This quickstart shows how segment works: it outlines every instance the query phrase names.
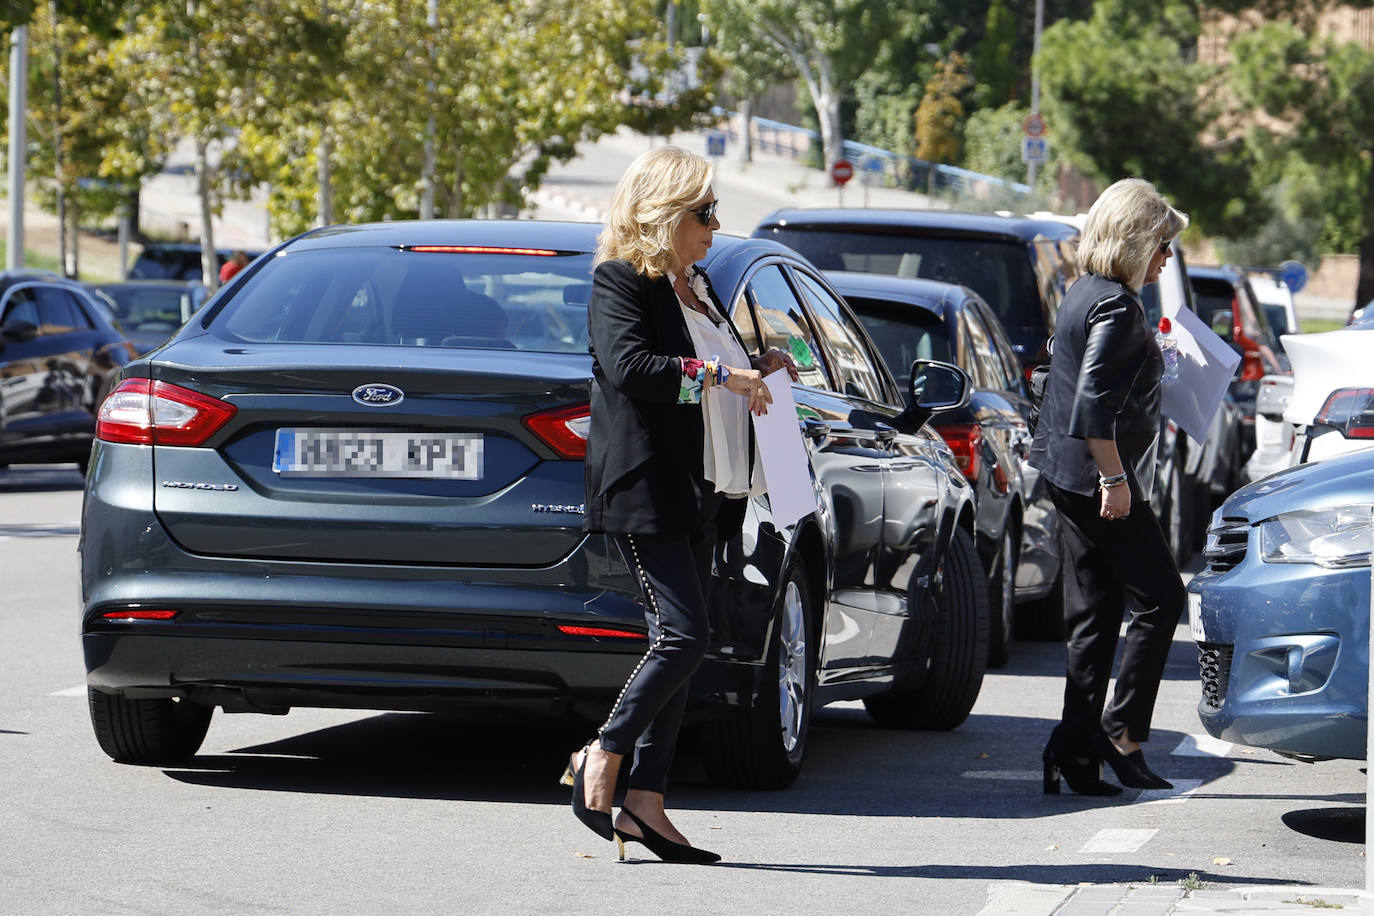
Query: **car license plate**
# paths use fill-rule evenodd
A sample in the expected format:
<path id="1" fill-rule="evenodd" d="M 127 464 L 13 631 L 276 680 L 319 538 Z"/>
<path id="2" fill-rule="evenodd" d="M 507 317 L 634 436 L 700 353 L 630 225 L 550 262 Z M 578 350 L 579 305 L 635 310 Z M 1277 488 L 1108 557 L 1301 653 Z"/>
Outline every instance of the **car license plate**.
<path id="1" fill-rule="evenodd" d="M 1189 592 L 1187 596 L 1190 634 L 1195 642 L 1202 643 L 1207 641 L 1201 620 L 1201 614 L 1202 604 L 1201 595 Z"/>
<path id="2" fill-rule="evenodd" d="M 277 430 L 272 469 L 283 477 L 413 478 L 477 480 L 482 479 L 484 443 L 481 434 L 466 434 L 357 429 L 283 428 Z"/>

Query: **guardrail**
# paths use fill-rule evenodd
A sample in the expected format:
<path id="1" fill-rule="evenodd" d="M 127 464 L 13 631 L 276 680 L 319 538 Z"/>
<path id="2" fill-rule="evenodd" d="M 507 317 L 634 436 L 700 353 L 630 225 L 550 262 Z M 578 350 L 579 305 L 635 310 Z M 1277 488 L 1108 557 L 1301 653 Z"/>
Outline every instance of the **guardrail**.
<path id="1" fill-rule="evenodd" d="M 844 154 L 854 165 L 858 178 L 901 188 L 932 193 L 945 192 L 963 196 L 984 197 L 1009 190 L 1018 195 L 1030 195 L 1028 185 L 940 163 L 935 163 L 846 139 L 843 145 Z M 818 131 L 754 116 L 751 120 L 751 139 L 754 147 L 760 151 L 797 159 L 823 160 L 820 151 L 821 138 Z M 718 110 L 717 114 L 726 119 L 727 140 L 739 142 L 736 112 Z"/>

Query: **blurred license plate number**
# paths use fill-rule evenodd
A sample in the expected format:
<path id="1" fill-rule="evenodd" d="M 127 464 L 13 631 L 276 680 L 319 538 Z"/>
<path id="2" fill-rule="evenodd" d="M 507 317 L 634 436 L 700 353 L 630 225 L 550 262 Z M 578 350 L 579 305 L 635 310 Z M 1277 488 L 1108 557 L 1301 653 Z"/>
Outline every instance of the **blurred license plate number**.
<path id="1" fill-rule="evenodd" d="M 1187 600 L 1189 616 L 1189 622 L 1190 634 L 1195 642 L 1202 643 L 1207 641 L 1201 619 L 1202 601 L 1201 595 L 1193 593 L 1188 593 Z"/>
<path id="2" fill-rule="evenodd" d="M 342 429 L 286 428 L 277 430 L 273 469 L 283 477 L 418 478 L 460 480 L 481 480 L 483 470 L 483 440 L 482 435 Z"/>

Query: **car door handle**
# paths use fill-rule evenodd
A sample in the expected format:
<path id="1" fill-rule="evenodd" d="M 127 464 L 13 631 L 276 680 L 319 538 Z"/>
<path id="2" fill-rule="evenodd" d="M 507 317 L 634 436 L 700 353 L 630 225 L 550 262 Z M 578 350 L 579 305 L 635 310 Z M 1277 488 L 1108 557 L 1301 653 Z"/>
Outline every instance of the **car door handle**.
<path id="1" fill-rule="evenodd" d="M 805 419 L 802 424 L 802 432 L 808 438 L 815 440 L 821 439 L 830 435 L 830 425 L 822 421 L 811 419 Z"/>
<path id="2" fill-rule="evenodd" d="M 878 421 L 875 425 L 875 430 L 878 441 L 885 443 L 891 442 L 897 437 L 897 430 L 889 425 Z"/>

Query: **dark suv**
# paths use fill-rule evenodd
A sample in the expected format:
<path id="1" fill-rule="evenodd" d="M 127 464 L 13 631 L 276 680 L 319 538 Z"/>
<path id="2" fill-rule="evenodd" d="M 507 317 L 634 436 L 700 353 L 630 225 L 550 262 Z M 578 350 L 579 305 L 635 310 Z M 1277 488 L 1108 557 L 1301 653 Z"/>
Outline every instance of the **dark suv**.
<path id="1" fill-rule="evenodd" d="M 1063 220 L 932 210 L 861 209 L 785 209 L 763 218 L 753 235 L 774 239 L 799 251 L 820 268 L 932 279 L 969 287 L 979 294 L 1000 320 L 1024 369 L 1047 361 L 1046 343 L 1064 292 L 1078 273 L 1074 256 L 1079 230 Z"/>
<path id="2" fill-rule="evenodd" d="M 192 243 L 152 243 L 144 247 L 127 273 L 130 279 L 202 280 L 201 245 Z M 221 268 L 229 259 L 235 249 L 216 248 L 216 265 Z M 250 261 L 262 252 L 255 250 L 244 250 Z"/>
<path id="3" fill-rule="evenodd" d="M 96 426 L 95 413 L 116 371 L 136 355 L 123 332 L 78 284 L 46 271 L 0 270 L 0 468 L 13 463 L 77 462 L 85 471 Z"/>

